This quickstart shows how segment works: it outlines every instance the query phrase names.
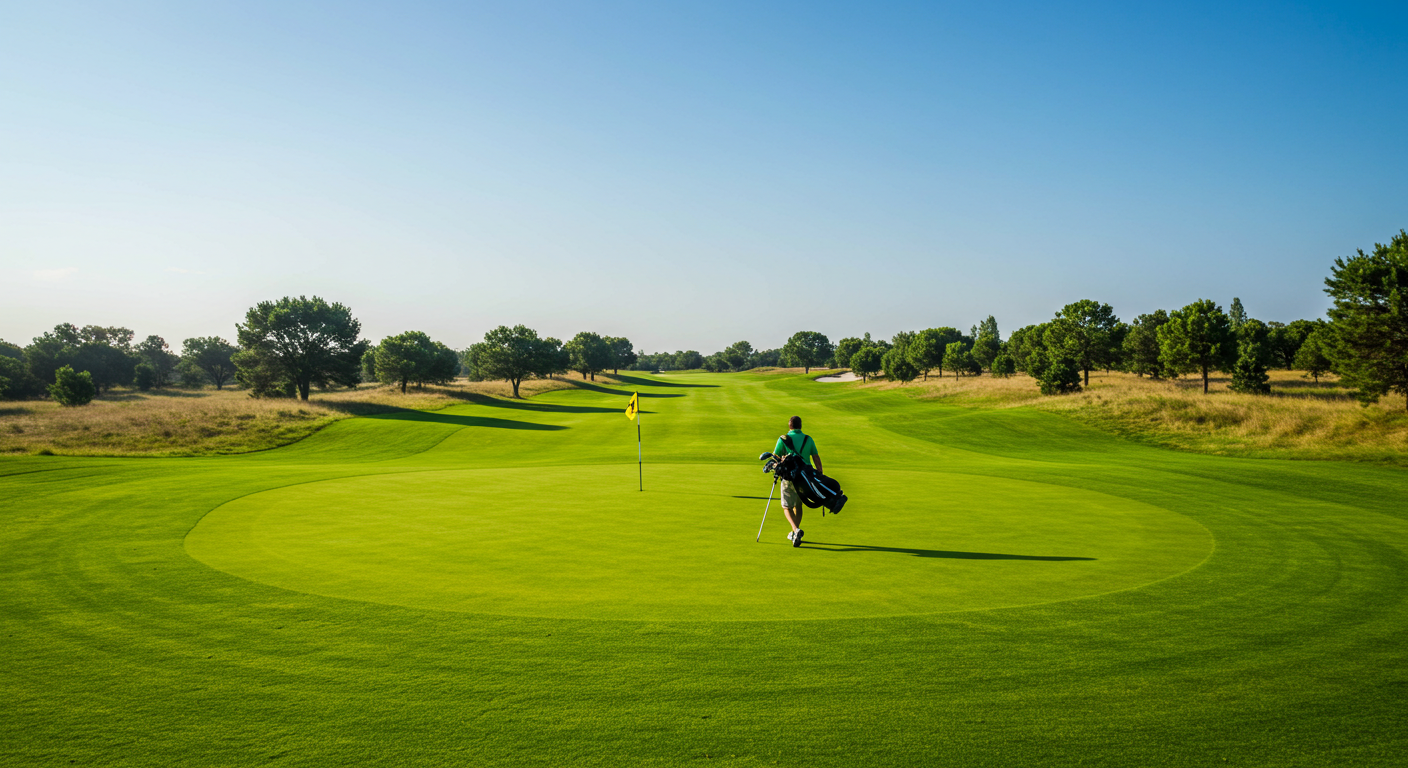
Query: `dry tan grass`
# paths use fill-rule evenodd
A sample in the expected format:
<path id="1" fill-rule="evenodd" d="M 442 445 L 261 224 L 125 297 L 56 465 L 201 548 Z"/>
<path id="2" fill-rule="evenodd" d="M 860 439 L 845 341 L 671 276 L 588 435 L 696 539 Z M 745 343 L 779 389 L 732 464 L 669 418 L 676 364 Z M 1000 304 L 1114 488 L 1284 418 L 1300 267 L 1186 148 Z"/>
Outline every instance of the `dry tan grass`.
<path id="1" fill-rule="evenodd" d="M 1179 449 L 1218 454 L 1286 458 L 1343 459 L 1378 461 L 1408 465 L 1408 412 L 1397 398 L 1363 408 L 1331 374 L 1316 383 L 1293 371 L 1271 371 L 1272 395 L 1249 395 L 1230 391 L 1228 377 L 1211 378 L 1209 394 L 1201 393 L 1201 379 L 1154 380 L 1123 373 L 1092 372 L 1090 386 L 1077 394 L 1051 397 L 1041 395 L 1031 377 L 1018 375 L 1004 379 L 990 376 L 932 379 L 903 385 L 905 391 L 918 399 L 940 399 L 970 407 L 1006 407 L 1029 406 L 1066 415 L 1088 424 L 1138 440 Z M 881 380 L 860 386 L 881 389 L 899 389 L 898 383 Z"/>
<path id="2" fill-rule="evenodd" d="M 157 391 L 117 390 L 83 406 L 66 408 L 51 401 L 0 402 L 0 454 L 33 453 L 100 456 L 187 456 L 228 454 L 261 450 L 294 442 L 337 420 L 353 416 L 407 409 L 432 410 L 485 397 L 509 398 L 513 390 L 507 382 L 468 382 L 461 380 L 451 385 L 409 389 L 404 395 L 395 387 L 365 386 L 352 390 L 314 392 L 307 403 L 290 399 L 256 399 L 239 390 L 171 390 Z M 553 379 L 524 381 L 519 392 L 525 397 L 542 392 L 578 386 L 574 380 Z"/>

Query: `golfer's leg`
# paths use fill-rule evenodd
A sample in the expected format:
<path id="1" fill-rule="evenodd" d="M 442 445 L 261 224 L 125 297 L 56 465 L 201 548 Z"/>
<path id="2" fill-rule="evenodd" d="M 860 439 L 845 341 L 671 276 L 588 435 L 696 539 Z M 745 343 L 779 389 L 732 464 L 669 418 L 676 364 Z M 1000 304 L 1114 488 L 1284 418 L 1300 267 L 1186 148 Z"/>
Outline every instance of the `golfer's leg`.
<path id="1" fill-rule="evenodd" d="M 794 532 L 799 528 L 799 522 L 797 512 L 794 508 L 784 507 L 783 508 L 784 515 Z"/>

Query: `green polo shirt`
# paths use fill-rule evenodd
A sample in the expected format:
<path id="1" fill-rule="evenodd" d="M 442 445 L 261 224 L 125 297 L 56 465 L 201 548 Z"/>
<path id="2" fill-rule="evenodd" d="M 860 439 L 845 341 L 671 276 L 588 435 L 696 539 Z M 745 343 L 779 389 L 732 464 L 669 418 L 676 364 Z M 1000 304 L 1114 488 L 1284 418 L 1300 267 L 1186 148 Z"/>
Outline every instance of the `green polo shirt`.
<path id="1" fill-rule="evenodd" d="M 790 430 L 787 434 L 793 445 L 799 448 L 796 452 L 804 462 L 808 462 L 812 456 L 818 455 L 814 440 L 810 438 L 799 430 Z M 795 453 L 787 448 L 787 444 L 779 437 L 773 453 L 779 457 Z"/>

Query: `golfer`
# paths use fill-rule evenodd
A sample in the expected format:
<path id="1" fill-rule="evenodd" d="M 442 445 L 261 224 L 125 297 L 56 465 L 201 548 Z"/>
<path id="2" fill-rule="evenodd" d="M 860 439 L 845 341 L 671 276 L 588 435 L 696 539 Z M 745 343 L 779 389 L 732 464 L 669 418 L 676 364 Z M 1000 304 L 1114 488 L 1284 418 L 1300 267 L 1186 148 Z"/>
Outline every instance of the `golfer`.
<path id="1" fill-rule="evenodd" d="M 809 458 L 818 473 L 823 473 L 822 464 L 813 439 L 801 431 L 802 421 L 799 416 L 792 416 L 788 421 L 789 431 L 785 436 L 779 439 L 773 453 L 779 457 L 795 454 L 805 463 Z M 799 493 L 792 482 L 784 479 L 781 483 L 781 502 L 784 514 L 793 530 L 787 535 L 794 547 L 800 546 L 805 532 L 800 527 L 804 510 Z M 792 447 L 787 446 L 789 441 Z"/>

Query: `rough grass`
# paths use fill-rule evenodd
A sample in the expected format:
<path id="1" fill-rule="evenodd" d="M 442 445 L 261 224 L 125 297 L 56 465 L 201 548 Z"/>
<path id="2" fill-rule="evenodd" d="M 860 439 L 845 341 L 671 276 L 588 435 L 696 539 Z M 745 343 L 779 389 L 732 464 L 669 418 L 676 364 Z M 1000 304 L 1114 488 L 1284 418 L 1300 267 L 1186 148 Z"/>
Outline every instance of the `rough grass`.
<path id="1" fill-rule="evenodd" d="M 1229 390 L 1230 377 L 1212 377 L 1208 394 L 1201 392 L 1201 379 L 1155 380 L 1124 373 L 1091 372 L 1090 386 L 1075 395 L 1041 396 L 1033 379 L 1021 374 L 1007 378 L 946 376 L 902 385 L 882 379 L 852 386 L 877 389 L 899 389 L 921 400 L 941 399 L 954 404 L 978 408 L 1005 408 L 1026 406 L 1060 414 L 1131 439 L 1170 448 L 1223 455 L 1270 458 L 1363 460 L 1408 465 L 1408 413 L 1396 398 L 1363 408 L 1332 374 L 1315 382 L 1294 371 L 1271 371 L 1271 395 L 1246 395 Z"/>
<path id="2" fill-rule="evenodd" d="M 115 390 L 84 406 L 64 407 L 50 400 L 0 403 L 0 454 L 32 454 L 86 456 L 190 456 L 234 454 L 263 450 L 295 442 L 342 418 L 407 410 L 435 410 L 458 403 L 474 402 L 489 398 L 511 398 L 512 388 L 506 381 L 474 382 L 459 380 L 450 385 L 410 388 L 403 395 L 397 387 L 374 385 L 354 389 L 312 393 L 308 403 L 293 399 L 255 399 L 242 390 Z M 576 379 L 525 380 L 520 387 L 521 397 L 581 385 Z"/>

